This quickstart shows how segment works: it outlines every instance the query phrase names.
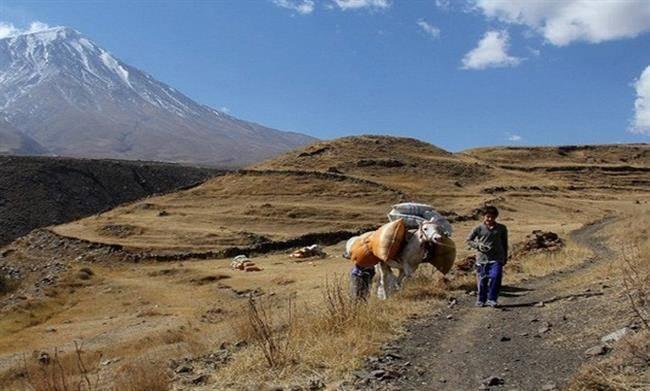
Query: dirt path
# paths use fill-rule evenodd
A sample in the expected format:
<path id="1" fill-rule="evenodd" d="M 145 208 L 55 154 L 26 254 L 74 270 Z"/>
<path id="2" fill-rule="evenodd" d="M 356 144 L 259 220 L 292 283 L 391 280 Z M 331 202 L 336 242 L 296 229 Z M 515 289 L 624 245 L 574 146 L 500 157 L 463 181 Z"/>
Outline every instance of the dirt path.
<path id="1" fill-rule="evenodd" d="M 515 286 L 504 286 L 499 309 L 474 307 L 475 296 L 459 294 L 455 304 L 441 313 L 426 315 L 409 326 L 407 336 L 388 348 L 381 356 L 367 358 L 367 370 L 357 374 L 356 389 L 407 390 L 524 390 L 561 389 L 573 373 L 584 360 L 584 351 L 593 345 L 593 338 L 582 338 L 582 331 L 590 327 L 589 323 L 598 322 L 598 318 L 589 312 L 596 300 L 607 300 L 611 293 L 605 288 L 580 291 L 561 289 L 555 285 L 564 278 L 586 272 L 594 265 L 611 258 L 613 253 L 597 236 L 598 232 L 614 219 L 608 218 L 574 232 L 572 236 L 576 242 L 593 250 L 598 256 L 569 269 L 540 278 L 529 280 Z M 489 377 L 498 377 L 492 381 L 500 384 L 489 387 L 483 384 Z"/>

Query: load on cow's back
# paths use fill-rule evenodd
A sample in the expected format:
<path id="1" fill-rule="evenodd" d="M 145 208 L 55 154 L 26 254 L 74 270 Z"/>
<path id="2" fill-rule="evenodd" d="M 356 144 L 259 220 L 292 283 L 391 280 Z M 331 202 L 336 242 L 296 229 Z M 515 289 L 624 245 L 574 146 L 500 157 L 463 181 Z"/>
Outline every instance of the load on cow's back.
<path id="1" fill-rule="evenodd" d="M 380 299 L 384 299 L 403 285 L 406 279 L 413 275 L 421 263 L 430 263 L 445 275 L 452 267 L 456 253 L 455 243 L 451 240 L 452 228 L 448 220 L 429 205 L 409 202 L 395 205 L 388 215 L 389 222 L 376 230 L 352 238 L 347 242 L 344 256 L 355 263 L 351 273 L 351 287 L 353 296 L 357 298 L 366 298 L 369 293 L 371 283 L 376 270 L 379 274 L 377 294 Z M 398 268 L 398 276 L 394 275 L 391 268 Z"/>

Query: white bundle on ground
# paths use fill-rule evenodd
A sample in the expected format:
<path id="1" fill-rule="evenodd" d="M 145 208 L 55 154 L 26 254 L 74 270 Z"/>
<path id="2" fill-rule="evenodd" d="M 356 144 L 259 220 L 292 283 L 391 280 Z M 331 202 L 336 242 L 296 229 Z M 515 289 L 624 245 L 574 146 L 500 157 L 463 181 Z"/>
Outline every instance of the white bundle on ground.
<path id="1" fill-rule="evenodd" d="M 414 229 L 418 228 L 419 224 L 424 221 L 434 221 L 446 235 L 450 237 L 453 231 L 451 225 L 447 219 L 433 208 L 431 205 L 411 202 L 408 202 L 394 205 L 388 215 L 389 221 L 395 221 L 402 218 L 405 224 L 408 229 Z"/>

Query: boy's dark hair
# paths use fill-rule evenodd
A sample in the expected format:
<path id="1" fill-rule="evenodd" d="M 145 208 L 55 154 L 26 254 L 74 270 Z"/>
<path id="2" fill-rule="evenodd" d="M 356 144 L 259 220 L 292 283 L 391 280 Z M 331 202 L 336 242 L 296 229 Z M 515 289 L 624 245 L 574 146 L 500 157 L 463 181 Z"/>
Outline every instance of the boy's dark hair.
<path id="1" fill-rule="evenodd" d="M 499 215 L 499 211 L 498 210 L 495 206 L 491 205 L 487 205 L 483 207 L 482 211 L 482 215 L 488 215 L 486 214 L 494 215 L 495 217 Z"/>

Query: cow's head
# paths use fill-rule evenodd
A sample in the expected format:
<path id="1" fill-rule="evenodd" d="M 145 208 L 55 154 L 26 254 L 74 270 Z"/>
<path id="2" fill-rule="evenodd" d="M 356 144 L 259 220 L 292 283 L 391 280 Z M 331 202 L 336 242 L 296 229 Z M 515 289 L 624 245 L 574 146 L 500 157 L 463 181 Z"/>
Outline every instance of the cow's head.
<path id="1" fill-rule="evenodd" d="M 443 224 L 438 221 L 421 221 L 419 225 L 416 235 L 421 243 L 430 242 L 440 244 L 443 236 L 449 236 L 448 232 L 445 228 Z"/>

